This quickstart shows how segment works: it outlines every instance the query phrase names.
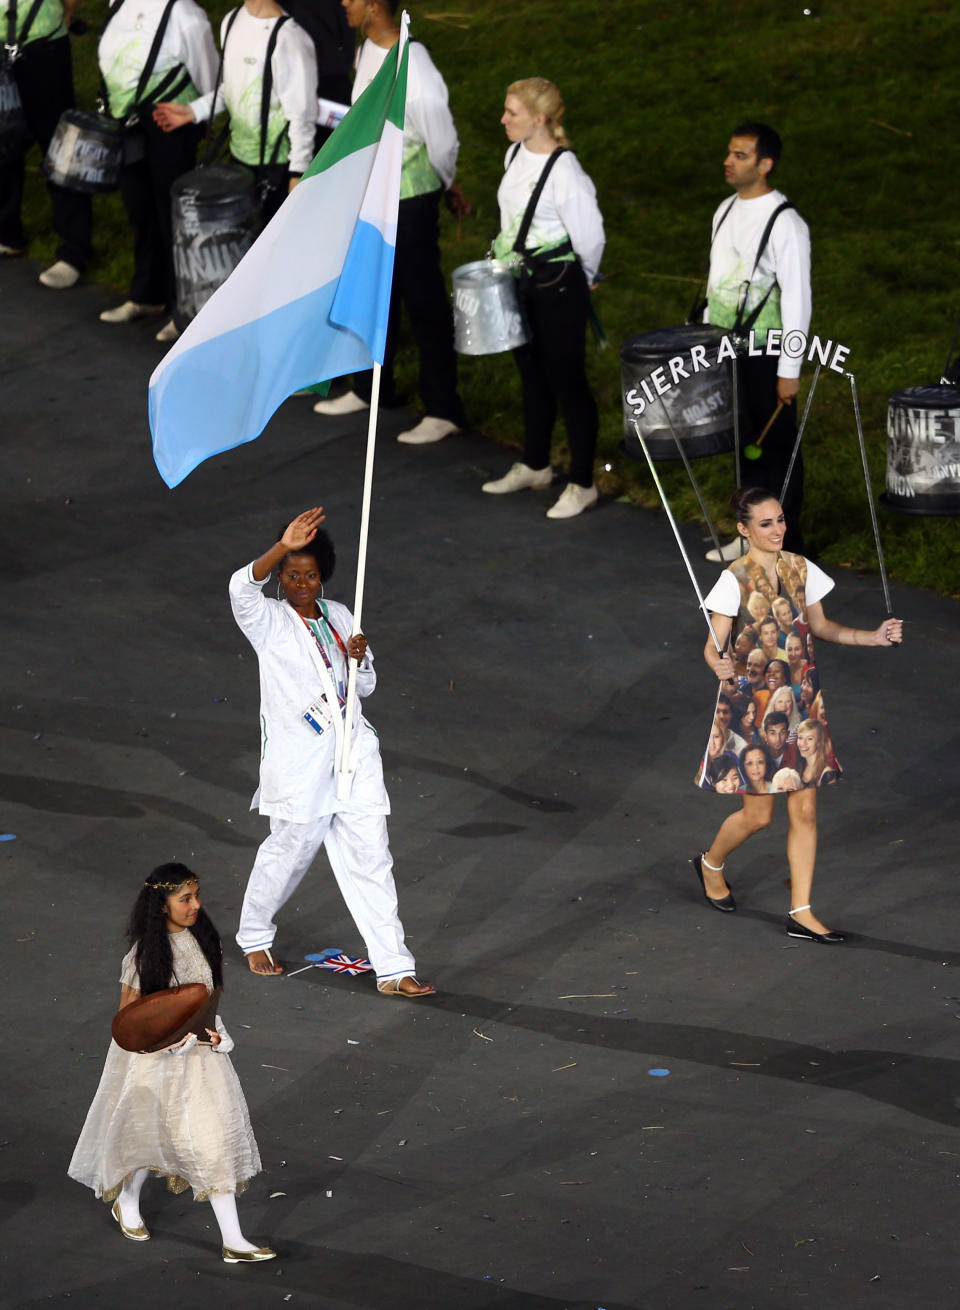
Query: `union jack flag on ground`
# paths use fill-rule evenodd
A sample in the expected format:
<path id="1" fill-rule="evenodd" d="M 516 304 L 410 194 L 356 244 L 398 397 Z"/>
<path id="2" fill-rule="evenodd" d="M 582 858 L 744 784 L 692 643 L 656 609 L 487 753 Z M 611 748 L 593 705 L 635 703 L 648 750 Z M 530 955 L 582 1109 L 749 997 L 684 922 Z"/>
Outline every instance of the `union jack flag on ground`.
<path id="1" fill-rule="evenodd" d="M 316 962 L 316 967 L 329 970 L 338 973 L 353 976 L 372 971 L 372 966 L 367 959 L 350 957 L 345 953 L 339 952 L 331 955 L 320 961 Z"/>

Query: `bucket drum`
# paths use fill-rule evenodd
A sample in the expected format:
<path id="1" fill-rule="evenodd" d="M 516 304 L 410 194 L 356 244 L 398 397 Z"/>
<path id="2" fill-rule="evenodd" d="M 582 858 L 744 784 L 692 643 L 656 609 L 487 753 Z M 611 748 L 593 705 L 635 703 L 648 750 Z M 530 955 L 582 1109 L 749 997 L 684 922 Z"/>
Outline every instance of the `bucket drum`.
<path id="1" fill-rule="evenodd" d="M 0 48 L 0 164 L 23 157 L 33 140 L 23 113 L 22 102 L 11 64 L 4 52 Z"/>
<path id="2" fill-rule="evenodd" d="M 930 385 L 907 388 L 891 397 L 888 404 L 887 435 L 886 490 L 880 501 L 886 508 L 917 515 L 960 515 L 960 392 L 953 386 Z"/>
<path id="3" fill-rule="evenodd" d="M 260 218 L 253 171 L 240 165 L 218 164 L 194 169 L 178 178 L 171 188 L 174 268 L 176 283 L 178 325 L 191 321 L 210 297 L 227 278 L 253 244 L 260 230 Z"/>
<path id="4" fill-rule="evenodd" d="M 633 425 L 635 418 L 653 459 L 680 460 L 670 425 L 671 421 L 688 459 L 709 456 L 733 450 L 734 438 L 732 360 L 716 361 L 722 330 L 708 325 L 691 324 L 651 331 L 626 340 L 621 350 L 621 374 L 625 439 L 623 445 L 624 452 L 641 460 L 644 454 Z M 659 369 L 662 383 L 668 384 L 660 396 L 651 375 Z M 702 349 L 692 356 L 695 347 Z"/>
<path id="5" fill-rule="evenodd" d="M 520 308 L 515 278 L 506 265 L 494 260 L 480 260 L 458 267 L 452 274 L 455 339 L 455 350 L 464 355 L 489 355 L 503 352 L 525 344 L 527 340 L 526 328 Z"/>
<path id="6" fill-rule="evenodd" d="M 117 189 L 123 154 L 123 131 L 120 122 L 89 110 L 68 109 L 62 114 L 49 145 L 43 165 L 43 172 L 50 181 L 69 190 L 90 194 L 108 192 Z"/>

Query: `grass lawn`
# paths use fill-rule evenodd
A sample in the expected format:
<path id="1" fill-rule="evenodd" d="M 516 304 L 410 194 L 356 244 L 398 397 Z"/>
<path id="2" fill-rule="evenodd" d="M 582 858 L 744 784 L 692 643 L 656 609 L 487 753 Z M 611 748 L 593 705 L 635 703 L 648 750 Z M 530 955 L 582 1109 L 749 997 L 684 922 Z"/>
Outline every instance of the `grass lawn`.
<path id="1" fill-rule="evenodd" d="M 905 387 L 938 381 L 960 303 L 960 240 L 948 171 L 955 134 L 955 54 L 960 36 L 960 9 L 935 0 L 808 0 L 700 0 L 609 0 L 602 8 L 582 0 L 450 0 L 411 9 L 414 34 L 426 42 L 447 81 L 461 140 L 459 178 L 474 206 L 458 240 L 455 220 L 445 219 L 444 254 L 447 270 L 483 256 L 498 222 L 495 195 L 506 145 L 499 119 L 505 86 L 516 78 L 540 74 L 558 82 L 566 100 L 568 133 L 599 193 L 608 236 L 603 284 L 594 298 L 613 348 L 591 354 L 591 372 L 601 410 L 600 479 L 603 489 L 653 503 L 656 495 L 646 470 L 623 456 L 618 346 L 627 336 L 683 322 L 706 258 L 710 215 L 726 191 L 721 166 L 730 129 L 742 117 L 770 120 L 784 138 L 785 154 L 776 179 L 810 225 L 813 248 L 813 332 L 851 347 L 846 367 L 856 374 L 876 494 L 884 491 L 887 398 Z M 823 372 L 804 439 L 807 478 L 804 531 L 812 549 L 828 564 L 873 569 L 876 562 L 847 380 Z M 954 595 L 960 592 L 960 520 L 880 513 L 888 569 L 894 578 Z M 461 360 L 462 391 L 475 425 L 498 442 L 520 444 L 519 388 L 511 360 L 498 356 Z M 124 290 L 131 268 L 129 233 L 117 195 L 95 198 L 96 278 Z M 87 0 L 81 11 L 92 31 L 73 42 L 80 104 L 91 106 L 96 96 L 95 41 L 107 5 Z M 54 257 L 37 157 L 32 155 L 28 204 L 33 256 Z M 711 510 L 732 528 L 724 507 L 733 483 L 731 455 L 696 462 Z M 678 512 L 694 518 L 698 510 L 681 468 L 666 465 L 665 482 Z M 398 372 L 412 390 L 415 371 L 408 352 Z M 217 24 L 225 6 L 206 5 Z"/>

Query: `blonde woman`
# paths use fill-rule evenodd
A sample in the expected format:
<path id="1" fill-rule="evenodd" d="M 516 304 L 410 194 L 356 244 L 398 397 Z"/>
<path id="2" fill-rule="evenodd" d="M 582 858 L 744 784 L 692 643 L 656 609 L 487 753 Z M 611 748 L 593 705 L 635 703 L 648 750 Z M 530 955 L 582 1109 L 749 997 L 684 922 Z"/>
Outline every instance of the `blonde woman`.
<path id="1" fill-rule="evenodd" d="M 795 742 L 796 732 L 800 718 L 792 688 L 788 687 L 781 687 L 772 693 L 767 705 L 766 714 L 777 712 L 786 714 L 788 718 L 788 741 Z"/>
<path id="2" fill-rule="evenodd" d="M 801 778 L 804 787 L 818 787 L 835 782 L 838 776 L 837 770 L 831 767 L 828 758 L 828 743 L 823 723 L 817 719 L 807 718 L 799 724 L 797 732 L 797 749 L 804 762 Z"/>
<path id="3" fill-rule="evenodd" d="M 513 465 L 504 477 L 483 484 L 483 492 L 499 494 L 550 486 L 554 475 L 550 463 L 551 440 L 558 409 L 563 415 L 570 455 L 569 481 L 557 502 L 546 513 L 553 520 L 575 517 L 598 502 L 593 470 L 598 430 L 597 407 L 586 376 L 585 339 L 591 290 L 595 287 L 606 237 L 594 186 L 570 148 L 563 126 L 564 104 L 556 85 L 542 78 L 526 78 L 508 86 L 501 123 L 510 143 L 498 195 L 501 229 L 493 244 L 493 256 L 514 268 L 529 335 L 527 343 L 513 351 L 521 379 L 525 435 L 523 459 Z"/>

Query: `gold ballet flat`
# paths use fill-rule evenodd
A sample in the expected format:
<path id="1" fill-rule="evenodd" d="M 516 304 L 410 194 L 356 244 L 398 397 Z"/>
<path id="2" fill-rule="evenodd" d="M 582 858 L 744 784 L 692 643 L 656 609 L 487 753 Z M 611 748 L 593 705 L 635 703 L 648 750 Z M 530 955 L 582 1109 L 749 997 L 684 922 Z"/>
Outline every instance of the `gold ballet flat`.
<path id="1" fill-rule="evenodd" d="M 250 1250 L 234 1250 L 225 1246 L 222 1249 L 222 1257 L 224 1262 L 229 1263 L 256 1262 L 264 1261 L 276 1258 L 276 1252 L 268 1247 L 261 1247 Z"/>
<path id="2" fill-rule="evenodd" d="M 120 1211 L 118 1198 L 114 1203 L 111 1210 L 111 1214 L 118 1224 L 124 1237 L 132 1241 L 139 1242 L 150 1240 L 151 1234 L 143 1224 L 137 1227 L 129 1227 L 124 1224 Z"/>

